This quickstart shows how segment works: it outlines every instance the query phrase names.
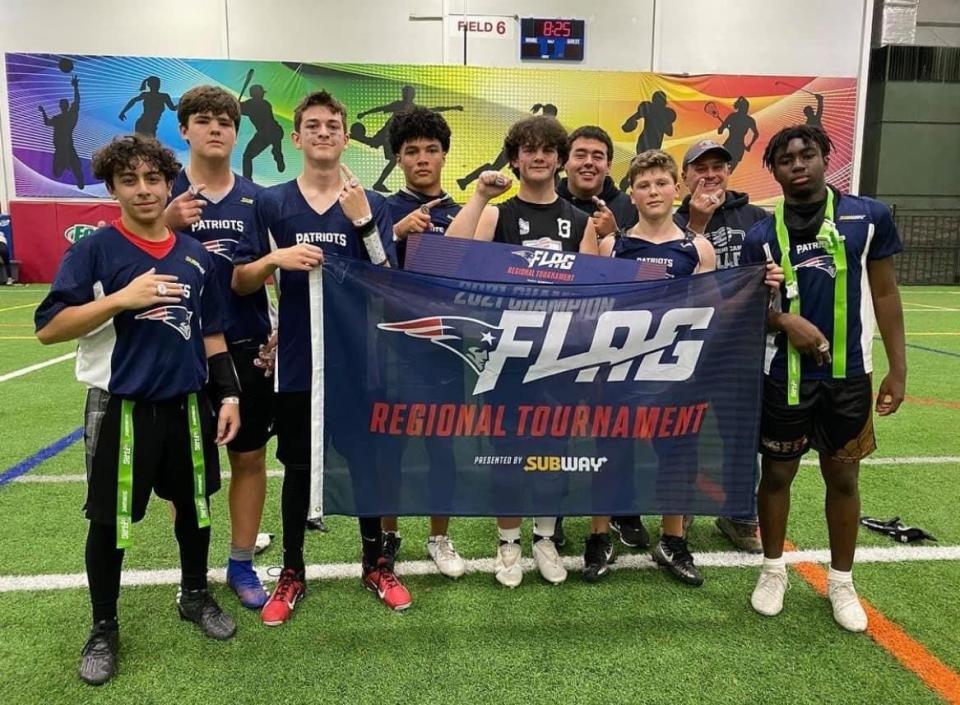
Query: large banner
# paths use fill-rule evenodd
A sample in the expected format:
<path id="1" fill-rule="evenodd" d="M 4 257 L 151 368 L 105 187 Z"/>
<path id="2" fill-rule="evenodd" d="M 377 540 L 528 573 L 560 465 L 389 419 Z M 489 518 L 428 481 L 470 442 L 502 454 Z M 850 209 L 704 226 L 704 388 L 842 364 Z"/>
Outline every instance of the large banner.
<path id="1" fill-rule="evenodd" d="M 184 91 L 204 83 L 223 87 L 240 98 L 243 114 L 232 166 L 265 186 L 295 177 L 302 163 L 289 138 L 294 107 L 306 93 L 326 88 L 348 106 L 351 143 L 345 161 L 367 187 L 395 192 L 403 183 L 387 138 L 389 122 L 397 111 L 416 105 L 442 110 L 454 134 L 444 174 L 444 188 L 461 201 L 481 171 L 506 167 L 502 140 L 511 123 L 530 113 L 555 115 L 569 130 L 588 123 L 606 128 L 615 142 L 614 179 L 623 178 L 631 156 L 644 149 L 665 148 L 680 162 L 688 146 L 707 137 L 723 142 L 735 158 L 731 188 L 750 193 L 753 203 L 769 203 L 781 193 L 760 160 L 768 138 L 785 125 L 805 122 L 824 126 L 836 144 L 827 178 L 843 191 L 849 188 L 853 149 L 856 79 L 847 77 L 711 75 L 681 76 L 634 72 L 401 65 L 377 65 L 7 53 L 6 65 L 16 197 L 99 198 L 107 194 L 90 172 L 91 154 L 114 135 L 134 132 L 156 136 L 186 160 L 188 148 L 179 135 L 175 109 Z"/>
<path id="2" fill-rule="evenodd" d="M 356 260 L 332 257 L 311 277 L 312 325 L 324 333 L 314 340 L 314 463 L 325 470 L 314 477 L 312 513 L 363 515 L 592 515 L 679 514 L 742 515 L 753 511 L 767 295 L 762 265 L 673 280 L 591 285 L 498 284 L 436 277 L 376 267 Z"/>

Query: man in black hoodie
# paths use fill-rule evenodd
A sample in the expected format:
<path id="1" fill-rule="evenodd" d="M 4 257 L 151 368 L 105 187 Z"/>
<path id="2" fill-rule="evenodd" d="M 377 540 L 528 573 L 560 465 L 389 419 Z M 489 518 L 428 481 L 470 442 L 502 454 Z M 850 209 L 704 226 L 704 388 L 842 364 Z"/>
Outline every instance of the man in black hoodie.
<path id="1" fill-rule="evenodd" d="M 605 130 L 596 126 L 582 126 L 573 131 L 568 138 L 569 156 L 565 164 L 566 177 L 559 182 L 557 192 L 560 197 L 592 216 L 598 237 L 602 237 L 620 230 L 628 229 L 637 223 L 639 218 L 637 210 L 626 194 L 619 189 L 608 174 L 613 158 L 613 146 L 611 138 Z"/>
<path id="2" fill-rule="evenodd" d="M 748 194 L 727 190 L 726 186 L 731 172 L 732 155 L 723 146 L 712 140 L 702 140 L 689 148 L 683 160 L 682 176 L 690 192 L 674 215 L 674 219 L 677 225 L 704 237 L 711 242 L 715 250 L 718 270 L 739 266 L 744 239 L 753 224 L 770 216 L 764 209 L 750 204 Z M 762 553 L 756 516 L 743 517 L 717 517 L 716 526 L 738 549 L 752 553 Z"/>

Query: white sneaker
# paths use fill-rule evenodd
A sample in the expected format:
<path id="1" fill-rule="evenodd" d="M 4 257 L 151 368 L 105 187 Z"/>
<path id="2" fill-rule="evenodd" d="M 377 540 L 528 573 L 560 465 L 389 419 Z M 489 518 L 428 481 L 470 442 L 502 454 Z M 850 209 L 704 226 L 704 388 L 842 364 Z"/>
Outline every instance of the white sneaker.
<path id="1" fill-rule="evenodd" d="M 451 578 L 457 578 L 463 575 L 465 571 L 465 563 L 455 549 L 449 536 L 445 535 L 429 536 L 427 544 L 428 553 L 438 568 L 441 574 Z"/>
<path id="2" fill-rule="evenodd" d="M 775 616 L 782 611 L 785 591 L 788 587 L 788 578 L 786 570 L 762 570 L 754 590 L 751 596 L 751 606 L 759 613 L 766 616 Z"/>
<path id="3" fill-rule="evenodd" d="M 862 632 L 866 630 L 868 618 L 859 600 L 853 582 L 828 581 L 828 597 L 832 605 L 834 618 L 841 627 L 852 632 Z"/>
<path id="4" fill-rule="evenodd" d="M 507 542 L 501 544 L 498 548 L 494 566 L 496 580 L 503 585 L 510 588 L 517 587 L 522 582 L 523 574 L 520 562 L 522 552 L 519 543 L 513 542 Z"/>
<path id="5" fill-rule="evenodd" d="M 552 538 L 539 538 L 534 541 L 533 548 L 533 555 L 538 569 L 543 578 L 553 584 L 563 583 L 567 577 L 567 571 L 564 567 Z"/>

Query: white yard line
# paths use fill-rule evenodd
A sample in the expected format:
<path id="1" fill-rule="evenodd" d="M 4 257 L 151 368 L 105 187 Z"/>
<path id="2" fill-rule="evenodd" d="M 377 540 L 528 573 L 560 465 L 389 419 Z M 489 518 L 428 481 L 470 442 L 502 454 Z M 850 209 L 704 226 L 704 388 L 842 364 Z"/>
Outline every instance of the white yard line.
<path id="1" fill-rule="evenodd" d="M 32 365 L 7 373 L 0 375 L 0 383 L 16 378 L 58 363 L 76 358 L 76 351 L 39 363 Z"/>
<path id="2" fill-rule="evenodd" d="M 860 462 L 862 465 L 869 466 L 930 465 L 945 465 L 960 464 L 960 456 L 910 456 L 906 457 L 894 457 L 868 458 Z M 78 483 L 86 481 L 86 475 L 81 473 L 77 474 L 34 474 L 28 473 L 13 480 L 11 484 L 16 483 L 37 484 Z M 283 470 L 267 470 L 267 478 L 279 478 L 283 476 Z M 805 459 L 800 464 L 807 466 L 817 466 L 820 462 L 815 459 Z M 229 480 L 230 476 L 229 472 L 223 472 L 220 477 L 225 480 Z"/>
<path id="3" fill-rule="evenodd" d="M 897 546 L 858 548 L 856 560 L 857 564 L 929 561 L 960 561 L 960 546 Z M 86 575 L 82 573 L 14 576 L 0 576 L 0 593 L 20 591 L 45 591 L 83 588 L 87 586 Z M 695 554 L 697 564 L 703 567 L 730 568 L 749 568 L 761 565 L 761 556 L 735 552 L 708 552 Z M 180 569 L 130 570 L 122 573 L 122 584 L 127 586 L 174 585 L 180 582 Z M 360 577 L 359 562 L 309 565 L 305 571 L 309 580 L 334 580 Z M 639 570 L 657 567 L 647 554 L 621 555 L 611 567 L 615 570 Z M 828 563 L 830 559 L 829 549 L 784 552 L 785 561 L 790 564 L 803 562 Z M 397 563 L 397 573 L 402 576 L 437 574 L 437 568 L 431 560 L 401 562 Z M 492 573 L 494 560 L 490 558 L 466 560 L 467 573 Z M 581 571 L 583 567 L 582 557 L 563 557 L 564 566 L 569 570 Z M 225 570 L 215 569 L 208 574 L 214 582 L 225 582 Z M 525 572 L 533 572 L 535 568 L 533 560 L 527 557 L 522 564 Z M 267 582 L 273 582 L 277 577 L 268 575 L 264 569 L 259 569 L 260 577 Z"/>

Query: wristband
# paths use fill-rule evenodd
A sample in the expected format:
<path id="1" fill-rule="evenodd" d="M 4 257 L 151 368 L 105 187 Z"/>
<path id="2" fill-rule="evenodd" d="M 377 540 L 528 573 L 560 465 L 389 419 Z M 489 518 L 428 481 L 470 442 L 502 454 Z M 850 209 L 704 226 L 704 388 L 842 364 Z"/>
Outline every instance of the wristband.
<path id="1" fill-rule="evenodd" d="M 220 352 L 208 358 L 209 384 L 214 393 L 214 398 L 222 400 L 232 397 L 240 397 L 241 387 L 231 356 L 226 352 Z"/>
<path id="2" fill-rule="evenodd" d="M 221 399 L 220 401 L 221 405 L 239 405 L 240 401 L 239 397 L 235 396 L 229 396 Z"/>
<path id="3" fill-rule="evenodd" d="M 358 228 L 362 228 L 373 220 L 372 214 L 368 214 L 364 216 L 352 221 L 354 227 Z"/>

